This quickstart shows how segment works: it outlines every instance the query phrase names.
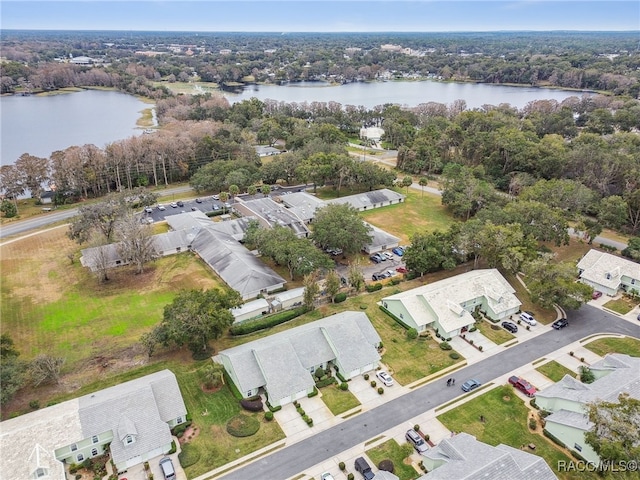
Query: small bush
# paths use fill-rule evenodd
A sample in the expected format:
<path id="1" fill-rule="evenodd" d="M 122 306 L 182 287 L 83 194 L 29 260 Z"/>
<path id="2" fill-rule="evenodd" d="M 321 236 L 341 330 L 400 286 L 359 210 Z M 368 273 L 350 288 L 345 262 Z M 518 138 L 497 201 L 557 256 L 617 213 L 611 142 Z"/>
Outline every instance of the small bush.
<path id="1" fill-rule="evenodd" d="M 176 445 L 175 440 L 172 440 L 171 447 L 171 448 L 167 454 L 170 455 L 176 453 L 177 449 Z"/>
<path id="2" fill-rule="evenodd" d="M 311 398 L 318 395 L 318 389 L 315 387 L 314 387 L 312 392 L 307 395 L 308 398 Z"/>
<path id="3" fill-rule="evenodd" d="M 347 480 L 354 480 L 354 475 L 353 473 L 349 473 L 347 476 Z"/>
<path id="4" fill-rule="evenodd" d="M 334 303 L 339 303 L 344 302 L 347 298 L 347 294 L 343 292 L 336 294 L 334 298 Z"/>
<path id="5" fill-rule="evenodd" d="M 303 418 L 305 422 L 306 422 L 309 427 L 313 426 L 313 419 L 311 417 L 305 416 Z"/>
<path id="6" fill-rule="evenodd" d="M 582 357 L 579 359 L 581 360 L 579 361 L 584 363 L 585 359 L 584 361 L 584 357 Z"/>
<path id="7" fill-rule="evenodd" d="M 370 383 L 371 387 L 375 388 L 377 384 L 375 380 L 372 380 Z"/>
<path id="8" fill-rule="evenodd" d="M 441 349 L 446 351 L 447 350 L 452 350 L 452 348 L 450 344 L 448 342 L 444 341 L 439 344 L 439 345 Z"/>
<path id="9" fill-rule="evenodd" d="M 75 476 L 75 480 L 79 480 L 84 476 L 81 474 L 76 474 Z"/>
<path id="10" fill-rule="evenodd" d="M 415 424 L 413 428 L 414 430 L 414 431 L 418 432 L 420 430 L 420 426 L 419 424 Z"/>
<path id="11" fill-rule="evenodd" d="M 316 387 L 319 388 L 323 388 L 332 384 L 336 383 L 337 381 L 335 377 L 329 377 L 322 380 L 316 382 Z"/>
<path id="12" fill-rule="evenodd" d="M 377 392 L 379 392 L 377 393 L 381 395 L 385 392 L 384 391 L 383 387 L 378 387 Z"/>
<path id="13" fill-rule="evenodd" d="M 449 355 L 450 358 L 456 360 L 457 360 L 461 357 L 460 356 L 459 354 L 455 352 L 451 352 Z"/>
<path id="14" fill-rule="evenodd" d="M 39 400 L 33 400 L 29 402 L 29 406 L 32 410 L 36 410 L 40 408 L 40 404 Z"/>
<path id="15" fill-rule="evenodd" d="M 570 350 L 569 355 L 573 357 L 574 356 L 574 352 L 572 350 L 571 352 Z"/>
<path id="16" fill-rule="evenodd" d="M 300 405 L 298 401 L 296 400 L 295 399 L 293 403 L 294 407 L 298 408 Z"/>
<path id="17" fill-rule="evenodd" d="M 258 412 L 263 411 L 263 404 L 261 399 L 262 398 L 258 397 L 254 399 L 244 399 L 240 401 L 241 407 L 245 410 L 253 412 Z"/>
<path id="18" fill-rule="evenodd" d="M 477 331 L 477 327 L 474 326 L 470 328 L 469 331 L 469 332 L 473 332 Z"/>
<path id="19" fill-rule="evenodd" d="M 305 414 L 305 410 L 300 407 L 299 407 L 296 409 L 298 413 L 302 416 L 306 415 Z"/>
<path id="20" fill-rule="evenodd" d="M 531 418 L 530 420 L 529 418 L 529 427 L 531 430 L 535 430 L 537 427 L 537 422 L 535 418 Z"/>
<path id="21" fill-rule="evenodd" d="M 340 470 L 343 471 L 344 471 L 346 467 L 345 463 L 341 461 L 340 463 L 339 461 L 339 466 L 338 464 Z"/>
<path id="22" fill-rule="evenodd" d="M 428 442 L 430 439 L 430 435 L 428 434 L 424 434 L 426 435 L 423 435 L 425 441 Z"/>
<path id="23" fill-rule="evenodd" d="M 383 286 L 381 283 L 377 283 L 373 284 L 369 284 L 365 285 L 365 290 L 370 293 L 381 290 Z"/>
<path id="24" fill-rule="evenodd" d="M 368 307 L 369 306 L 365 304 L 361 304 L 359 308 L 362 310 L 366 310 Z"/>
<path id="25" fill-rule="evenodd" d="M 453 339 L 450 337 L 449 337 L 445 339 L 447 340 L 445 341 L 449 342 Z"/>
<path id="26" fill-rule="evenodd" d="M 473 339 L 471 339 L 468 341 L 470 345 L 473 345 L 474 343 Z"/>
<path id="27" fill-rule="evenodd" d="M 364 380 L 369 380 L 369 374 L 367 373 L 366 372 L 363 376 Z"/>
<path id="28" fill-rule="evenodd" d="M 345 391 L 349 388 L 347 383 L 346 382 L 342 382 L 339 386 L 340 390 Z"/>
<path id="29" fill-rule="evenodd" d="M 408 339 L 412 340 L 417 338 L 418 337 L 418 333 L 417 329 L 413 328 L 410 328 L 406 333 Z"/>
<path id="30" fill-rule="evenodd" d="M 264 417 L 266 421 L 271 421 L 274 419 L 274 415 L 273 412 L 269 411 L 267 411 L 266 413 L 265 411 Z"/>
<path id="31" fill-rule="evenodd" d="M 477 347 L 479 351 L 483 351 L 483 347 L 484 346 L 480 345 Z"/>
<path id="32" fill-rule="evenodd" d="M 395 277 L 396 278 L 392 278 L 390 282 L 390 285 L 397 285 L 402 282 L 401 278 Z"/>

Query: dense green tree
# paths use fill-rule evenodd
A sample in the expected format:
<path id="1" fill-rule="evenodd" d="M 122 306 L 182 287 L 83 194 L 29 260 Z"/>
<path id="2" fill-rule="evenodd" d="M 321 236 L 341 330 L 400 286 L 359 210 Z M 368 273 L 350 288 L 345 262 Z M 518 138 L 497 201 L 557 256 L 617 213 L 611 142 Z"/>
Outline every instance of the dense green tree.
<path id="1" fill-rule="evenodd" d="M 315 307 L 315 300 L 319 292 L 319 286 L 317 280 L 317 274 L 314 272 L 310 272 L 304 276 L 303 281 L 304 288 L 303 297 L 303 302 L 305 306 L 308 310 L 313 310 Z"/>
<path id="2" fill-rule="evenodd" d="M 154 328 L 150 335 L 153 343 L 162 343 L 165 347 L 174 346 L 180 347 L 186 345 L 196 357 L 205 354 L 209 351 L 209 341 L 221 337 L 233 322 L 233 316 L 228 309 L 241 305 L 242 300 L 238 292 L 228 289 L 194 290 L 180 291 L 171 303 L 165 306 L 161 323 Z"/>
<path id="3" fill-rule="evenodd" d="M 524 188 L 519 198 L 523 200 L 540 202 L 552 207 L 565 210 L 571 214 L 585 213 L 590 211 L 596 204 L 596 195 L 592 190 L 576 180 L 553 179 L 551 180 L 540 180 L 533 185 Z"/>
<path id="4" fill-rule="evenodd" d="M 362 271 L 357 263 L 352 263 L 354 264 L 350 264 L 348 271 L 348 282 L 351 287 L 357 292 L 361 291 L 365 284 L 365 280 Z"/>
<path id="5" fill-rule="evenodd" d="M 480 246 L 480 256 L 485 259 L 489 266 L 493 268 L 500 268 L 512 273 L 517 273 L 520 269 L 523 263 L 535 257 L 537 246 L 533 238 L 524 235 L 520 224 L 495 225 L 491 222 L 486 222 L 478 233 L 476 240 Z"/>
<path id="6" fill-rule="evenodd" d="M 456 255 L 454 249 L 454 243 L 449 232 L 445 233 L 438 231 L 427 233 L 416 233 L 411 238 L 411 243 L 406 249 L 403 258 L 409 270 L 418 273 L 421 277 L 426 273 L 437 271 L 444 269 L 450 269 L 456 267 Z"/>
<path id="7" fill-rule="evenodd" d="M 585 440 L 593 449 L 603 461 L 622 462 L 636 462 L 640 456 L 640 400 L 632 397 L 626 393 L 620 393 L 616 401 L 599 400 L 586 405 L 586 416 L 592 425 L 590 429 L 585 435 Z"/>
<path id="8" fill-rule="evenodd" d="M 0 211 L 4 214 L 5 218 L 12 218 L 16 216 L 17 216 L 17 209 L 15 204 L 9 200 L 8 199 L 4 199 L 0 204 Z"/>
<path id="9" fill-rule="evenodd" d="M 628 206 L 625 200 L 620 196 L 615 195 L 602 198 L 600 201 L 598 212 L 598 220 L 605 226 L 619 231 L 627 222 L 628 218 Z"/>
<path id="10" fill-rule="evenodd" d="M 23 385 L 25 380 L 25 376 L 26 364 L 20 361 L 18 358 L 20 354 L 16 348 L 13 340 L 7 333 L 3 333 L 0 337 L 0 384 L 2 388 L 0 388 L 0 405 L 5 405 Z"/>
<path id="11" fill-rule="evenodd" d="M 448 164 L 444 169 L 442 177 L 443 181 L 442 204 L 448 207 L 456 217 L 467 220 L 485 206 L 490 203 L 496 200 L 496 196 L 492 188 L 487 182 L 482 179 L 477 177 L 473 169 L 457 164 Z"/>
<path id="12" fill-rule="evenodd" d="M 359 217 L 357 210 L 347 204 L 330 204 L 317 211 L 313 222 L 313 227 L 312 240 L 319 246 L 324 249 L 329 248 L 335 248 L 342 249 L 345 255 L 357 253 L 366 245 L 371 241 L 371 233 L 372 228 Z"/>
<path id="13" fill-rule="evenodd" d="M 339 292 L 341 286 L 341 282 L 340 277 L 335 270 L 330 270 L 327 274 L 325 278 L 325 287 L 327 294 L 331 299 L 332 304 L 334 300 L 334 296 Z"/>

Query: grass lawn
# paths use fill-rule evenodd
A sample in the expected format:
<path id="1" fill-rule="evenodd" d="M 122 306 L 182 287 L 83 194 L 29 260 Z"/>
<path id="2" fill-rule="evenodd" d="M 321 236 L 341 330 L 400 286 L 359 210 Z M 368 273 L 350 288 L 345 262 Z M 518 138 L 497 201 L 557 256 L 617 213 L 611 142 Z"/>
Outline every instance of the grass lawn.
<path id="1" fill-rule="evenodd" d="M 536 444 L 535 454 L 544 458 L 549 466 L 560 479 L 565 480 L 575 479 L 574 472 L 561 472 L 557 470 L 558 461 L 562 460 L 568 462 L 570 459 L 563 450 L 541 434 L 533 433 L 528 427 L 528 409 L 510 386 L 503 386 L 489 391 L 482 395 L 466 402 L 462 405 L 437 417 L 449 430 L 457 432 L 465 432 L 474 436 L 480 441 L 494 446 L 505 444 L 518 449 L 523 445 Z M 589 472 L 581 472 L 580 479 L 597 479 L 596 474 Z M 485 422 L 480 422 L 480 415 L 484 416 Z"/>
<path id="2" fill-rule="evenodd" d="M 376 466 L 382 461 L 387 459 L 392 461 L 394 466 L 394 474 L 401 480 L 410 480 L 418 478 L 421 475 L 410 465 L 404 464 L 404 459 L 414 452 L 412 447 L 407 448 L 400 445 L 393 439 L 387 441 L 380 445 L 365 451 L 367 455 Z"/>
<path id="3" fill-rule="evenodd" d="M 613 299 L 607 302 L 603 306 L 609 309 L 622 315 L 626 314 L 632 310 L 638 305 L 637 301 L 634 301 L 626 297 L 622 297 L 617 299 Z"/>
<path id="4" fill-rule="evenodd" d="M 565 375 L 569 375 L 575 378 L 576 372 L 571 370 L 557 362 L 553 360 L 536 368 L 536 370 L 544 375 L 550 379 L 554 382 L 560 381 Z"/>
<path id="5" fill-rule="evenodd" d="M 67 238 L 65 227 L 44 234 L 28 237 L 0 247 L 2 276 L 1 297 L 1 332 L 10 334 L 23 358 L 28 360 L 43 352 L 67 358 L 63 372 L 73 371 L 79 363 L 87 363 L 99 357 L 103 363 L 105 359 L 120 357 L 123 352 L 136 344 L 140 335 L 161 320 L 164 306 L 171 301 L 178 290 L 185 288 L 209 288 L 221 285 L 214 274 L 192 255 L 188 253 L 162 258 L 147 267 L 145 273 L 137 275 L 127 267 L 111 271 L 111 281 L 102 284 L 77 262 L 79 247 Z M 73 253 L 76 260 L 72 265 L 67 255 Z"/>
<path id="6" fill-rule="evenodd" d="M 476 322 L 476 325 L 481 334 L 488 338 L 490 340 L 498 345 L 510 341 L 515 337 L 512 334 L 497 324 L 493 324 L 485 320 L 480 320 L 482 321 Z"/>
<path id="7" fill-rule="evenodd" d="M 335 385 L 330 385 L 321 389 L 322 399 L 333 415 L 338 415 L 354 408 L 360 405 L 360 403 L 354 395 L 349 390 L 343 391 L 341 390 Z"/>
<path id="8" fill-rule="evenodd" d="M 605 356 L 608 353 L 621 353 L 636 357 L 640 357 L 640 340 L 632 337 L 626 337 L 624 338 L 605 338 L 599 339 L 584 345 L 586 348 L 601 356 Z"/>

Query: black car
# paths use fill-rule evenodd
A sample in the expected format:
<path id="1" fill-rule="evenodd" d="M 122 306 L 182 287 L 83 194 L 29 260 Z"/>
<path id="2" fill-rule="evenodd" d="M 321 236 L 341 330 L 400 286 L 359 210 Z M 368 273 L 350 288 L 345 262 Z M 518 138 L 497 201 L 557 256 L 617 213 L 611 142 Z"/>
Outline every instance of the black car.
<path id="1" fill-rule="evenodd" d="M 501 323 L 502 327 L 512 333 L 516 333 L 518 330 L 517 325 L 514 324 L 514 323 L 506 321 L 505 321 Z"/>
<path id="2" fill-rule="evenodd" d="M 568 320 L 565 318 L 560 318 L 553 323 L 552 326 L 554 329 L 559 330 L 569 325 Z"/>
<path id="3" fill-rule="evenodd" d="M 183 207 L 184 205 L 185 204 L 181 201 L 178 201 L 177 203 L 178 207 Z"/>

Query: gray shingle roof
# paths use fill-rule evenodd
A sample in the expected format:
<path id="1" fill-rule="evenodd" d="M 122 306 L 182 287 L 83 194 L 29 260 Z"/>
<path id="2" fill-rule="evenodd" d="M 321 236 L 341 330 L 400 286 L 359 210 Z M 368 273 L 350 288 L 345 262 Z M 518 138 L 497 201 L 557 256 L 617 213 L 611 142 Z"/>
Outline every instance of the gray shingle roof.
<path id="1" fill-rule="evenodd" d="M 375 346 L 380 343 L 380 338 L 364 313 L 347 311 L 222 351 L 218 355 L 226 358 L 231 365 L 239 384 L 238 388 L 243 392 L 265 386 L 270 393 L 275 388 L 280 398 L 303 390 L 302 386 L 309 385 L 308 381 L 312 381 L 312 374 L 307 368 L 338 358 L 342 365 L 359 367 L 379 360 L 379 355 Z M 272 387 L 270 383 L 271 378 L 265 372 L 277 372 L 278 376 L 272 380 L 278 383 Z M 287 362 L 291 364 L 291 368 L 287 367 Z"/>
<path id="2" fill-rule="evenodd" d="M 371 236 L 371 240 L 368 244 L 369 249 L 389 248 L 393 248 L 399 244 L 400 239 L 371 224 L 364 222 L 367 226 L 372 227 L 368 234 Z"/>
<path id="3" fill-rule="evenodd" d="M 367 208 L 367 209 L 379 207 L 382 204 L 387 205 L 391 201 L 396 203 L 400 200 L 404 200 L 405 196 L 387 188 L 378 190 L 356 194 L 344 197 L 328 200 L 327 203 L 348 204 L 357 209 Z"/>
<path id="4" fill-rule="evenodd" d="M 593 424 L 588 419 L 585 414 L 562 409 L 546 417 L 544 422 L 551 423 L 555 423 L 573 427 L 586 431 L 590 429 Z"/>
<path id="5" fill-rule="evenodd" d="M 249 214 L 261 219 L 263 224 L 267 224 L 271 227 L 279 226 L 291 228 L 298 236 L 302 237 L 307 235 L 309 231 L 302 219 L 297 216 L 289 209 L 267 197 L 243 201 L 239 204 L 236 204 L 236 210 L 241 211 L 244 213 L 250 212 Z"/>
<path id="6" fill-rule="evenodd" d="M 542 398 L 560 398 L 582 404 L 598 400 L 614 402 L 621 393 L 627 393 L 633 398 L 640 399 L 640 358 L 618 353 L 607 355 L 601 360 L 591 365 L 591 370 L 595 371 L 610 372 L 589 384 L 585 384 L 567 375 L 560 381 L 541 391 L 537 392 L 536 396 Z"/>
<path id="7" fill-rule="evenodd" d="M 538 480 L 557 480 L 557 477 L 542 458 L 532 454 L 515 449 L 506 445 L 491 446 L 482 442 L 477 441 L 474 436 L 464 433 L 459 433 L 452 437 L 442 440 L 440 444 L 424 453 L 425 457 L 446 461 L 442 465 L 423 476 L 418 480 L 513 480 L 517 479 Z"/>
<path id="8" fill-rule="evenodd" d="M 591 249 L 577 264 L 578 269 L 584 270 L 580 276 L 580 278 L 615 290 L 619 288 L 622 276 L 626 276 L 640 282 L 640 264 L 634 262 L 608 253 Z"/>

